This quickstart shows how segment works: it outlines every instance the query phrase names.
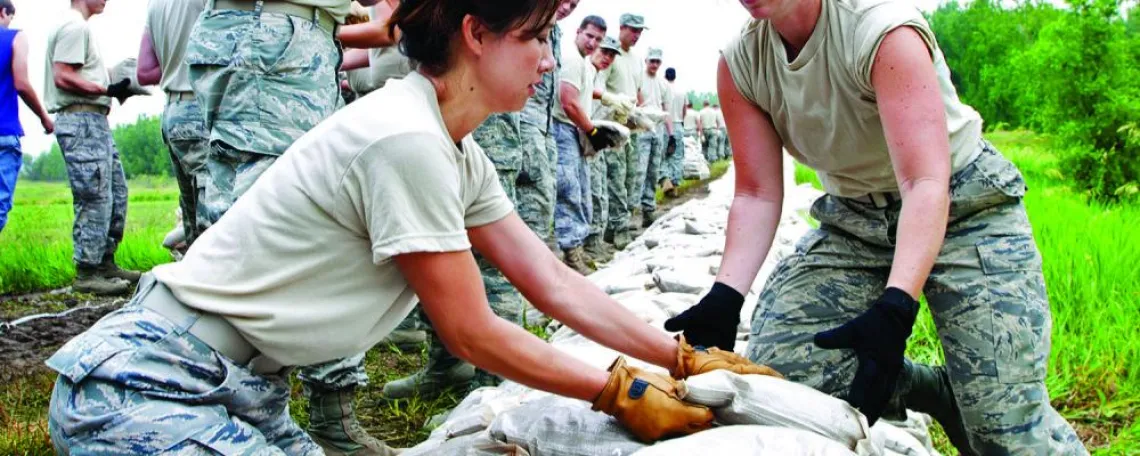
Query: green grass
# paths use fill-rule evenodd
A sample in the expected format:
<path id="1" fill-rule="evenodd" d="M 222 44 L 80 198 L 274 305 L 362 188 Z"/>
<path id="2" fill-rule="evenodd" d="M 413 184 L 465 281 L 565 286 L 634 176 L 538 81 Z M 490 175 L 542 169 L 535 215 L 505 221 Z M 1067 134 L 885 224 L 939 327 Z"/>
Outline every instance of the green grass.
<path id="1" fill-rule="evenodd" d="M 1019 165 L 1031 188 L 1025 200 L 1042 255 L 1053 315 L 1053 344 L 1047 383 L 1055 406 L 1074 424 L 1095 454 L 1112 455 L 1140 454 L 1140 341 L 1137 330 L 1140 279 L 1135 262 L 1140 258 L 1140 205 L 1109 207 L 1089 203 L 1066 187 L 1049 139 L 1026 132 L 996 132 L 987 135 L 1003 153 Z M 21 182 L 17 190 L 17 205 L 8 228 L 0 236 L 0 290 L 35 290 L 68 284 L 71 275 L 70 196 L 65 185 Z M 415 371 L 423 364 L 422 354 L 401 354 L 386 346 L 370 350 L 365 367 L 373 381 L 358 394 L 357 404 L 361 420 L 370 432 L 398 446 L 411 446 L 427 436 L 421 425 L 431 416 L 451 409 L 459 398 L 452 395 L 439 398 L 386 402 L 378 396 L 383 383 Z M 53 374 L 44 369 L 17 378 L 0 388 L 0 454 L 53 454 L 44 423 Z M 132 203 L 128 217 L 128 233 L 120 257 L 126 266 L 145 269 L 170 259 L 158 243 L 172 224 L 177 192 L 169 182 L 132 182 Z M 932 320 L 924 307 L 907 353 L 920 361 L 937 362 L 943 358 Z M 290 409 L 299 422 L 307 422 L 307 407 L 297 387 Z M 934 432 L 939 449 L 954 455 L 941 432 Z M 814 174 L 797 168 L 796 182 L 812 182 Z M 727 172 L 728 161 L 711 165 L 713 177 Z M 683 190 L 698 183 L 685 181 Z M 3 308 L 0 314 L 20 310 Z"/>
<path id="2" fill-rule="evenodd" d="M 0 295 L 35 291 L 66 286 L 74 279 L 74 271 L 71 231 L 74 218 L 70 189 L 65 182 L 43 182 L 21 181 L 17 184 L 13 209 L 9 216 L 9 222 L 0 237 Z M 162 238 L 174 225 L 178 194 L 177 186 L 171 180 L 139 179 L 128 182 L 129 196 L 125 238 L 118 250 L 117 260 L 122 267 L 139 270 L 147 270 L 158 264 L 171 261 L 171 256 L 161 245 Z"/>

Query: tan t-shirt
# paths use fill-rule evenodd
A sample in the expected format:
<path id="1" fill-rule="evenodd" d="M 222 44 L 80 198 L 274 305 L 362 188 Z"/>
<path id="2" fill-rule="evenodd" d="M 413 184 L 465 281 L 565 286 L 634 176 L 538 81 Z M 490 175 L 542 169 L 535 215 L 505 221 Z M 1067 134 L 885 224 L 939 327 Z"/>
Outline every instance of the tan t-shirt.
<path id="1" fill-rule="evenodd" d="M 72 9 L 67 9 L 62 20 L 48 37 L 45 65 L 45 101 L 48 111 L 54 113 L 71 104 L 90 104 L 111 107 L 111 99 L 106 96 L 86 95 L 65 91 L 57 87 L 54 81 L 54 72 L 53 63 L 63 63 L 81 66 L 77 72 L 83 80 L 105 87 L 109 84 L 109 75 L 103 61 L 96 42 L 88 24 L 79 12 Z"/>
<path id="2" fill-rule="evenodd" d="M 716 127 L 722 129 L 726 128 L 725 119 L 723 113 L 723 111 L 718 109 L 714 109 L 716 116 Z"/>
<path id="3" fill-rule="evenodd" d="M 619 51 L 610 67 L 604 72 L 606 80 L 606 90 L 613 93 L 636 97 L 641 88 L 645 72 L 643 60 L 631 50 L 627 51 Z"/>
<path id="4" fill-rule="evenodd" d="M 702 109 L 699 113 L 700 120 L 702 129 L 708 130 L 717 128 L 717 124 L 716 111 L 710 106 L 709 106 Z"/>
<path id="5" fill-rule="evenodd" d="M 577 53 L 566 53 L 560 71 L 560 83 L 567 83 L 579 90 L 578 102 L 584 113 L 591 113 L 593 109 L 593 102 L 594 82 L 597 75 L 597 70 L 593 63 L 588 61 Z M 556 96 L 553 111 L 555 120 L 572 125 L 575 125 L 566 113 L 560 96 Z"/>
<path id="6" fill-rule="evenodd" d="M 789 62 L 780 37 L 767 20 L 753 20 L 723 52 L 735 84 L 742 95 L 768 113 L 786 149 L 795 159 L 816 170 L 825 189 L 831 194 L 854 198 L 872 192 L 897 191 L 897 186 L 871 80 L 872 66 L 880 44 L 887 33 L 899 27 L 912 27 L 924 40 L 932 55 L 945 107 L 951 150 L 951 167 L 956 171 L 967 165 L 980 151 L 982 119 L 973 109 L 959 101 L 944 58 L 924 17 L 916 7 L 902 0 L 824 0 L 815 31 L 794 61 Z"/>
<path id="7" fill-rule="evenodd" d="M 697 128 L 699 115 L 697 109 L 688 109 L 685 114 L 684 119 L 683 127 L 687 130 L 696 130 Z"/>
<path id="8" fill-rule="evenodd" d="M 192 88 L 189 81 L 188 68 L 184 61 L 186 45 L 197 18 L 205 8 L 206 0 L 149 0 L 146 26 L 149 31 L 162 71 L 160 86 L 166 92 L 191 92 Z"/>
<path id="9" fill-rule="evenodd" d="M 414 294 L 391 258 L 406 253 L 463 251 L 471 248 L 465 229 L 495 222 L 510 214 L 513 208 L 501 187 L 493 164 L 469 135 L 457 146 L 450 138 L 442 120 L 433 84 L 416 72 L 341 109 L 295 142 L 258 180 L 215 225 L 196 241 L 182 261 L 156 267 L 153 272 L 187 306 L 224 316 L 263 354 L 286 365 L 307 365 L 349 356 L 369 349 L 396 327 L 414 307 Z"/>
<path id="10" fill-rule="evenodd" d="M 343 24 L 346 18 L 351 11 L 351 0 L 284 0 L 285 2 L 304 6 L 310 6 L 320 8 L 326 13 L 333 17 L 338 24 Z"/>
<path id="11" fill-rule="evenodd" d="M 665 110 L 666 93 L 665 80 L 659 75 L 655 77 L 651 77 L 646 73 L 642 73 L 642 81 L 640 91 L 642 98 L 642 106 L 652 107 Z"/>
<path id="12" fill-rule="evenodd" d="M 683 122 L 685 117 L 684 113 L 684 109 L 687 98 L 686 94 L 677 89 L 676 84 L 666 82 L 666 96 L 667 102 L 666 104 L 667 110 L 670 114 L 673 122 Z"/>

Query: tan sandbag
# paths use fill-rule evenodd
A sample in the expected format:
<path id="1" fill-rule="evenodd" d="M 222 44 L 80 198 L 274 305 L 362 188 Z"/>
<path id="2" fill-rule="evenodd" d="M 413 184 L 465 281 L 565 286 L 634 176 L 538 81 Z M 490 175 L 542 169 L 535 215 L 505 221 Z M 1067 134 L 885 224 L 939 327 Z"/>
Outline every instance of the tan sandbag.
<path id="1" fill-rule="evenodd" d="M 854 456 L 858 454 L 838 443 L 811 432 L 801 430 L 757 425 L 738 425 L 715 428 L 684 437 L 661 442 L 636 452 L 634 456 L 718 455 L 786 455 L 809 456 Z"/>
<path id="2" fill-rule="evenodd" d="M 140 85 L 138 81 L 137 74 L 138 65 L 137 58 L 132 57 L 123 60 L 112 68 L 109 72 L 110 79 L 110 83 L 114 84 L 124 79 L 129 79 L 131 84 L 127 87 L 132 95 L 151 95 L 151 92 L 146 88 Z"/>

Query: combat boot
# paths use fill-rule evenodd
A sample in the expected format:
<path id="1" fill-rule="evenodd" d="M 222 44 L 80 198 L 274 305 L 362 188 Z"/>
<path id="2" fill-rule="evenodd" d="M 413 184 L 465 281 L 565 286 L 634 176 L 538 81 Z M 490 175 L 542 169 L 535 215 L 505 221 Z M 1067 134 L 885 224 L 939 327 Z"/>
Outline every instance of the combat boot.
<path id="1" fill-rule="evenodd" d="M 411 352 L 418 351 L 427 340 L 427 335 L 425 331 L 412 329 L 401 329 L 397 328 L 381 341 L 379 345 L 385 345 L 389 344 L 393 345 L 399 350 L 403 352 Z"/>
<path id="2" fill-rule="evenodd" d="M 583 246 L 579 246 L 564 251 L 565 258 L 564 263 L 582 275 L 588 275 L 594 271 L 589 267 Z"/>
<path id="3" fill-rule="evenodd" d="M 676 187 L 673 183 L 671 179 L 666 178 L 662 180 L 661 187 L 663 191 L 664 196 L 671 198 L 675 198 L 678 196 Z"/>
<path id="4" fill-rule="evenodd" d="M 598 262 L 604 262 L 612 257 L 613 251 L 606 248 L 607 244 L 603 242 L 599 235 L 589 235 L 586 239 L 583 247 L 586 254 L 597 263 Z"/>
<path id="5" fill-rule="evenodd" d="M 979 454 L 972 449 L 963 421 L 961 412 L 952 391 L 948 372 L 945 366 L 930 366 L 907 361 L 900 375 L 900 387 L 903 404 L 906 408 L 929 415 L 941 425 L 951 443 L 958 449 L 960 455 L 967 456 Z"/>
<path id="6" fill-rule="evenodd" d="M 641 225 L 642 228 L 648 228 L 655 222 L 657 218 L 655 212 L 656 211 L 644 211 L 643 213 Z"/>
<path id="7" fill-rule="evenodd" d="M 340 390 L 328 391 L 306 385 L 303 390 L 309 402 L 309 425 L 306 430 L 310 437 L 330 456 L 396 456 L 404 450 L 389 447 L 384 442 L 369 435 L 358 421 L 354 412 L 355 387 L 350 387 Z"/>
<path id="8" fill-rule="evenodd" d="M 105 256 L 103 261 L 98 268 L 98 273 L 104 277 L 120 279 L 128 282 L 132 285 L 137 284 L 141 277 L 141 273 L 137 271 L 121 269 L 115 262 L 113 256 Z"/>
<path id="9" fill-rule="evenodd" d="M 614 247 L 618 250 L 624 250 L 632 241 L 630 234 L 628 230 L 622 230 L 614 233 L 613 242 Z"/>
<path id="10" fill-rule="evenodd" d="M 131 284 L 123 280 L 104 276 L 100 273 L 98 268 L 77 267 L 77 275 L 72 287 L 72 291 L 80 293 L 88 293 L 100 296 L 119 296 L 131 294 Z"/>
<path id="11" fill-rule="evenodd" d="M 389 382 L 383 386 L 382 393 L 386 399 L 402 399 L 414 396 L 427 397 L 434 397 L 455 387 L 466 388 L 475 374 L 474 366 L 468 363 L 460 361 L 442 370 L 434 369 L 430 364 L 424 369 L 406 377 Z"/>

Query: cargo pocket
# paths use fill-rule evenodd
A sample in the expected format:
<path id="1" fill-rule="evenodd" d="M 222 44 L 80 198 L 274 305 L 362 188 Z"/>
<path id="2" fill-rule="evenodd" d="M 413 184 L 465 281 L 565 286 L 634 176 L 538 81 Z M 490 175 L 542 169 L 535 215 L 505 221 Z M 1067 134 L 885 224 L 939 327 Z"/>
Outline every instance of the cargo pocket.
<path id="1" fill-rule="evenodd" d="M 1018 383 L 1044 380 L 1048 356 L 1051 325 L 1047 297 L 1041 267 L 1041 259 L 1031 236 L 1017 235 L 986 238 L 976 244 L 985 281 L 980 282 L 987 288 L 984 294 L 992 319 L 989 337 L 993 344 L 994 364 L 999 383 Z M 979 330 L 985 330 L 985 322 L 980 322 Z"/>
<path id="2" fill-rule="evenodd" d="M 223 10 L 205 12 L 195 24 L 186 47 L 184 61 L 190 66 L 200 65 L 209 66 L 227 66 L 234 60 L 238 42 L 252 20 L 252 14 L 243 12 Z"/>
<path id="3" fill-rule="evenodd" d="M 54 370 L 74 384 L 78 384 L 83 380 L 93 371 L 113 356 L 129 349 L 125 346 L 114 344 L 100 337 L 82 335 L 69 341 L 48 359 L 45 363 L 48 367 Z"/>
<path id="4" fill-rule="evenodd" d="M 70 185 L 74 199 L 78 201 L 98 201 L 109 198 L 111 191 L 108 179 L 108 168 L 106 162 L 89 161 L 85 162 L 69 163 L 67 167 Z"/>

